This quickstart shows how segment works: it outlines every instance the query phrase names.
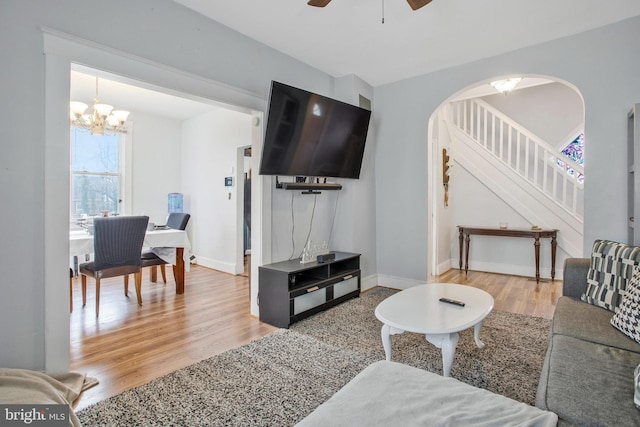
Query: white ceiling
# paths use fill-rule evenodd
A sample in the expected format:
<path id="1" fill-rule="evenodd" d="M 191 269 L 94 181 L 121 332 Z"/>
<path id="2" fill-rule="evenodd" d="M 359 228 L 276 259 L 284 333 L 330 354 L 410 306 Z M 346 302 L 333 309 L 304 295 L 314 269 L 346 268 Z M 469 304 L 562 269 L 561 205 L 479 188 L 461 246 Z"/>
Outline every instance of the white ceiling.
<path id="1" fill-rule="evenodd" d="M 326 8 L 317 8 L 306 5 L 306 0 L 245 0 L 241 2 L 225 0 L 174 0 L 242 33 L 336 77 L 354 74 L 375 86 L 495 55 L 519 48 L 598 27 L 640 14 L 640 0 L 502 0 L 435 0 L 417 11 L 412 11 L 405 0 L 333 0 Z M 185 95 L 169 94 L 167 90 L 75 64 L 71 74 L 71 99 L 92 105 L 95 94 L 95 75 L 100 77 L 99 90 L 101 101 L 120 109 L 151 114 L 182 121 L 218 107 L 215 103 L 202 99 L 187 99 Z M 492 92 L 488 84 L 460 97 L 482 96 Z M 544 83 L 525 79 L 518 88 Z M 385 22 L 381 23 L 383 1 Z"/>
<path id="2" fill-rule="evenodd" d="M 70 100 L 86 103 L 90 108 L 93 104 L 96 93 L 96 76 L 99 76 L 98 89 L 99 97 L 101 103 L 112 105 L 116 110 L 120 109 L 132 112 L 131 119 L 135 121 L 135 112 L 142 112 L 161 117 L 182 121 L 219 107 L 205 101 L 198 101 L 179 96 L 168 94 L 166 89 L 152 87 L 148 84 L 132 80 L 86 67 L 75 65 L 71 71 L 70 88 Z"/>
<path id="3" fill-rule="evenodd" d="M 306 5 L 306 0 L 173 0 L 238 31 L 335 77 L 354 74 L 375 86 L 392 82 L 507 52 L 606 25 L 640 14 L 640 0 L 434 0 L 428 5 L 413 12 L 405 0 L 334 0 L 324 8 L 317 8 Z M 385 23 L 381 23 L 383 4 Z"/>

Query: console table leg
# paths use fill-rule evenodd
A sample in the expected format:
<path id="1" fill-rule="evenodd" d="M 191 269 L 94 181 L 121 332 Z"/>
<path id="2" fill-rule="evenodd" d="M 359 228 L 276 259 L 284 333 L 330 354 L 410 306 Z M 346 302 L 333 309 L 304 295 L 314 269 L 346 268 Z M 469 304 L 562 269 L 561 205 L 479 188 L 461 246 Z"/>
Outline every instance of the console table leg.
<path id="1" fill-rule="evenodd" d="M 551 241 L 551 276 L 553 282 L 555 278 L 555 266 L 556 256 L 557 242 L 555 232 L 552 236 Z"/>
<path id="2" fill-rule="evenodd" d="M 459 270 L 462 270 L 463 266 L 463 250 L 464 238 L 464 234 L 462 229 L 460 229 L 459 232 Z"/>
<path id="3" fill-rule="evenodd" d="M 535 275 L 536 279 L 536 283 L 539 284 L 540 280 L 540 274 L 539 270 L 540 264 L 540 240 L 539 236 L 535 236 L 534 246 L 535 256 L 535 265 L 536 271 Z"/>
<path id="4" fill-rule="evenodd" d="M 470 239 L 470 234 L 467 234 L 466 237 L 466 243 L 465 266 L 465 275 L 467 275 L 468 271 L 468 261 L 469 257 Z"/>

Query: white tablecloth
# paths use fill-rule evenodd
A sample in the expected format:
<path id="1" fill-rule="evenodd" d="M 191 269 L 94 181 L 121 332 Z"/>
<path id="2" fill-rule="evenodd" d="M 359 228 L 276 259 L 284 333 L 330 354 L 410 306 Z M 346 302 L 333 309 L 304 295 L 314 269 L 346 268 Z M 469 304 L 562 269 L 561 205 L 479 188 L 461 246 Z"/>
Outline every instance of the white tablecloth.
<path id="1" fill-rule="evenodd" d="M 143 245 L 145 248 L 149 248 L 161 258 L 171 264 L 176 264 L 175 248 L 180 247 L 184 248 L 184 259 L 185 271 L 189 271 L 190 265 L 189 255 L 190 243 L 186 231 L 180 230 L 169 229 L 167 230 L 161 230 L 147 231 Z M 70 231 L 70 256 L 82 256 L 93 253 L 93 236 L 83 230 L 81 231 Z"/>

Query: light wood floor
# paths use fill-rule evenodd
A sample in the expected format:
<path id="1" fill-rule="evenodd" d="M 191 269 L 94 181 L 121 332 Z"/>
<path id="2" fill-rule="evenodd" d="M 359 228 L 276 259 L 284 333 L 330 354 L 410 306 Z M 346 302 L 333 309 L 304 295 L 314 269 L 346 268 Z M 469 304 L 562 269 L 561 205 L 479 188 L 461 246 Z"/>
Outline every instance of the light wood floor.
<path id="1" fill-rule="evenodd" d="M 101 281 L 100 317 L 95 317 L 95 289 L 93 280 L 88 278 L 86 307 L 82 307 L 80 279 L 75 277 L 73 291 L 74 309 L 71 315 L 71 369 L 98 378 L 100 384 L 84 393 L 76 406 L 77 410 L 176 370 L 261 337 L 276 329 L 250 315 L 249 285 L 247 276 L 236 276 L 193 265 L 190 272 L 185 273 L 185 294 L 176 296 L 172 273 L 167 269 L 167 284 L 149 282 L 149 271 L 143 271 L 142 307 L 138 307 L 132 277 L 130 278 L 129 297 L 125 297 L 122 278 L 105 279 Z"/>
<path id="2" fill-rule="evenodd" d="M 102 280 L 100 314 L 99 318 L 95 318 L 95 298 L 93 281 L 89 278 L 87 306 L 82 308 L 80 280 L 74 279 L 74 310 L 71 316 L 71 369 L 99 379 L 99 385 L 83 393 L 76 406 L 76 410 L 194 363 L 268 334 L 277 328 L 260 322 L 249 314 L 249 282 L 247 276 L 236 276 L 194 265 L 186 275 L 185 295 L 176 295 L 173 277 L 168 270 L 168 284 L 150 282 L 148 270 L 143 273 L 143 307 L 137 307 L 135 289 L 131 284 L 128 299 L 124 296 L 122 278 Z M 561 293 L 561 282 L 542 283 L 538 286 L 527 278 L 469 271 L 468 278 L 454 269 L 438 277 L 434 281 L 466 284 L 484 289 L 495 298 L 495 309 L 536 316 L 550 318 Z"/>
<path id="3" fill-rule="evenodd" d="M 433 282 L 459 283 L 473 286 L 484 290 L 494 297 L 494 310 L 523 314 L 551 319 L 555 310 L 557 301 L 562 294 L 562 281 L 558 280 L 536 284 L 535 280 L 526 277 L 496 274 L 472 271 L 467 272 L 469 276 L 465 276 L 464 272 L 457 269 L 452 269 L 447 272 L 434 278 Z"/>

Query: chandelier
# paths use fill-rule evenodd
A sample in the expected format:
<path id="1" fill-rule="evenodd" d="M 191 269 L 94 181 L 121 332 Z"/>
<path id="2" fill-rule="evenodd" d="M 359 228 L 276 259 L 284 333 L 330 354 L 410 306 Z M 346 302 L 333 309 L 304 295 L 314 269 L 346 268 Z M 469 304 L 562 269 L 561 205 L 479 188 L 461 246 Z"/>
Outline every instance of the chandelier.
<path id="1" fill-rule="evenodd" d="M 71 125 L 89 131 L 93 135 L 112 135 L 118 133 L 126 133 L 125 124 L 130 112 L 122 110 L 113 110 L 113 106 L 105 104 L 101 104 L 98 95 L 98 77 L 96 77 L 96 94 L 94 101 L 93 109 L 90 113 L 84 114 L 88 107 L 85 103 L 74 101 L 70 101 L 70 117 Z"/>
<path id="2" fill-rule="evenodd" d="M 521 78 L 510 78 L 502 80 L 494 81 L 489 84 L 498 91 L 506 95 L 508 92 L 512 91 L 515 87 L 521 80 Z"/>

